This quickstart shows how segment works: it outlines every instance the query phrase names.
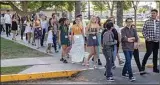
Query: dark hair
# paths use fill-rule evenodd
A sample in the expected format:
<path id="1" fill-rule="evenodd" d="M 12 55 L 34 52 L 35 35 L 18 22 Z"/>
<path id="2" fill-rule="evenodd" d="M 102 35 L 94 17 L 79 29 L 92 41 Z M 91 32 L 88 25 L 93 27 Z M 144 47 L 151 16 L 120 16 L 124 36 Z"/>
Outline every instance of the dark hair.
<path id="1" fill-rule="evenodd" d="M 127 22 L 128 20 L 132 20 L 133 22 L 132 18 L 128 18 L 124 21 Z"/>
<path id="2" fill-rule="evenodd" d="M 60 24 L 63 25 L 64 25 L 64 22 L 69 19 L 65 18 L 60 18 L 59 21 Z"/>
<path id="3" fill-rule="evenodd" d="M 107 28 L 107 24 L 110 22 L 112 22 L 112 20 L 108 19 L 107 19 L 105 23 L 103 25 L 104 28 Z"/>
<path id="4" fill-rule="evenodd" d="M 17 16 L 15 15 L 16 14 L 12 15 L 12 19 L 13 19 Z"/>
<path id="5" fill-rule="evenodd" d="M 106 24 L 106 28 L 109 30 L 114 26 L 113 22 L 109 22 Z"/>
<path id="6" fill-rule="evenodd" d="M 100 27 L 101 25 L 101 24 L 100 20 L 101 22 L 100 17 L 97 16 L 96 18 L 98 18 L 98 23 Z"/>
<path id="7" fill-rule="evenodd" d="M 158 10 L 156 9 L 152 9 L 151 12 L 155 12 L 158 13 Z"/>
<path id="8" fill-rule="evenodd" d="M 57 13 L 52 13 L 52 18 L 53 16 L 54 15 Z"/>
<path id="9" fill-rule="evenodd" d="M 75 19 L 73 22 L 73 25 L 77 24 L 76 23 Z"/>
<path id="10" fill-rule="evenodd" d="M 7 10 L 8 13 L 10 10 Z"/>

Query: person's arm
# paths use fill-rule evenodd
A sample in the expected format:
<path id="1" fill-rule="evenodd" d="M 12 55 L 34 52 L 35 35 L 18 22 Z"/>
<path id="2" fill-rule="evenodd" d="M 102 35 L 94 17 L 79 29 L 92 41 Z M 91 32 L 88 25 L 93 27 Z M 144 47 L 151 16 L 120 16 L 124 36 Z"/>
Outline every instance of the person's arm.
<path id="1" fill-rule="evenodd" d="M 128 39 L 125 33 L 124 27 L 121 31 L 121 42 L 128 42 Z"/>
<path id="2" fill-rule="evenodd" d="M 71 28 L 71 39 L 73 45 L 74 43 L 74 37 L 73 26 Z"/>
<path id="3" fill-rule="evenodd" d="M 143 26 L 142 33 L 145 39 L 149 39 L 147 32 L 147 22 L 146 20 Z"/>
<path id="4" fill-rule="evenodd" d="M 136 29 L 134 29 L 134 34 L 135 40 L 133 41 L 138 42 L 139 40 L 138 35 Z"/>
<path id="5" fill-rule="evenodd" d="M 59 36 L 58 34 L 59 39 L 58 37 L 59 45 L 61 42 L 61 27 L 60 25 L 58 32 Z"/>

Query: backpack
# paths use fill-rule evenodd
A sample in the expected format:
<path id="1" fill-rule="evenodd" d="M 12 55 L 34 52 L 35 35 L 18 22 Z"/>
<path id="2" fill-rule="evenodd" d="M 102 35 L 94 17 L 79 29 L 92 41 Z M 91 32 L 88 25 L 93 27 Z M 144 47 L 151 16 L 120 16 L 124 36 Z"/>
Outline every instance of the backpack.
<path id="1" fill-rule="evenodd" d="M 114 35 L 112 31 L 108 30 L 103 34 L 102 44 L 104 44 L 101 46 L 112 46 L 116 44 L 117 43 L 114 39 Z"/>

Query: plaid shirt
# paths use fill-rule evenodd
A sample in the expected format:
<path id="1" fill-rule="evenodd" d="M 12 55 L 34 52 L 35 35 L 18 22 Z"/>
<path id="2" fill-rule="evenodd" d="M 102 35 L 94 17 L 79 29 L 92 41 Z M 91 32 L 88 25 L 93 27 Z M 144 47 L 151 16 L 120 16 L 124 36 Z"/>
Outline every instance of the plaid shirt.
<path id="1" fill-rule="evenodd" d="M 154 32 L 154 20 L 152 19 L 148 19 L 150 20 L 145 21 L 145 23 L 142 30 L 142 33 L 145 39 L 145 40 L 149 41 L 153 41 L 156 42 L 160 41 L 160 21 L 156 20 L 156 32 Z"/>

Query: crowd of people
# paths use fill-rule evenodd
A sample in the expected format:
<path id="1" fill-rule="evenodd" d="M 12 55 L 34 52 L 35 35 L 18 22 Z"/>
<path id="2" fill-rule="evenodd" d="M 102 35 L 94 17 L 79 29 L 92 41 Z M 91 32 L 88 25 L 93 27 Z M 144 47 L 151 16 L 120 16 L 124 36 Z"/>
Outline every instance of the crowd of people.
<path id="1" fill-rule="evenodd" d="M 68 58 L 71 58 L 71 63 L 81 63 L 82 65 L 89 66 L 91 59 L 94 63 L 93 67 L 97 69 L 97 65 L 102 65 L 99 54 L 102 47 L 102 52 L 106 60 L 106 66 L 105 64 L 106 70 L 105 75 L 108 81 L 114 81 L 112 70 L 116 67 L 115 64 L 116 57 L 117 57 L 120 65 L 124 63 L 124 66 L 122 72 L 122 76 L 129 78 L 130 81 L 135 81 L 135 77 L 133 77 L 132 69 L 131 64 L 132 55 L 133 55 L 140 73 L 140 75 L 146 74 L 145 70 L 145 66 L 150 55 L 153 51 L 153 72 L 159 73 L 157 66 L 159 44 L 160 32 L 160 22 L 157 18 L 158 12 L 155 8 L 151 12 L 151 18 L 146 21 L 142 29 L 142 33 L 145 39 L 146 47 L 146 53 L 143 60 L 141 65 L 139 55 L 139 50 L 138 50 L 140 43 L 140 39 L 136 31 L 136 27 L 133 23 L 132 17 L 125 20 L 126 25 L 121 29 L 115 24 L 115 18 L 112 16 L 108 18 L 104 24 L 102 24 L 100 18 L 96 16 L 92 16 L 87 26 L 83 19 L 81 14 L 77 15 L 73 23 L 68 19 L 64 17 L 58 20 L 55 13 L 53 13 L 51 19 L 46 19 L 48 18 L 44 13 L 34 14 L 30 17 L 29 16 L 21 17 L 16 13 L 11 16 L 10 12 L 8 9 L 5 14 L 1 14 L 1 32 L 6 32 L 7 37 L 11 36 L 11 31 L 13 34 L 12 40 L 16 40 L 16 37 L 18 34 L 19 27 L 21 31 L 21 39 L 23 40 L 24 33 L 29 44 L 35 45 L 37 49 L 46 45 L 43 44 L 46 43 L 47 45 L 46 53 L 53 53 L 51 48 L 54 47 L 55 54 L 58 52 L 58 48 L 62 48 L 62 51 L 60 60 L 64 63 L 69 63 Z M 119 53 L 120 44 L 121 45 L 125 58 L 125 62 L 121 60 Z M 86 59 L 85 52 L 85 51 L 89 50 L 89 54 Z"/>

